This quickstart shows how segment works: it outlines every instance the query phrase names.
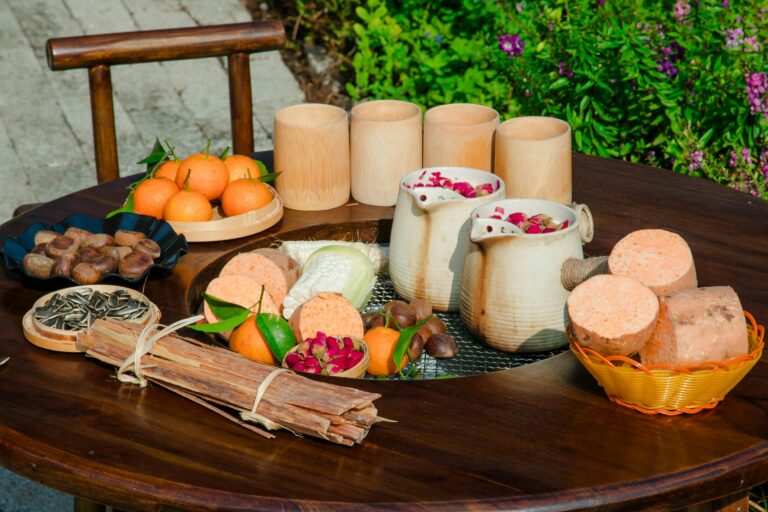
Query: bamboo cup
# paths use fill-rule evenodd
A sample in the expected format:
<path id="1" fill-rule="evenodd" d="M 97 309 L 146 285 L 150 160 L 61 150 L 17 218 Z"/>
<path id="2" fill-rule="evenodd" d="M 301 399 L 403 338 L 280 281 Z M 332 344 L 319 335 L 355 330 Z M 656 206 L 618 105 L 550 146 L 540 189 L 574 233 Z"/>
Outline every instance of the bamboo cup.
<path id="1" fill-rule="evenodd" d="M 425 115 L 423 168 L 446 166 L 467 167 L 480 170 L 491 171 L 492 151 L 494 132 L 499 123 L 499 113 L 490 107 L 473 104 L 449 104 L 430 108 Z"/>
<path id="2" fill-rule="evenodd" d="M 274 150 L 275 170 L 281 172 L 276 181 L 276 189 L 283 201 L 285 207 L 297 210 L 310 211 L 326 210 L 343 205 L 350 197 L 349 124 L 347 114 L 343 109 L 331 105 L 315 104 L 300 104 L 287 107 L 276 113 L 274 129 Z"/>
<path id="3" fill-rule="evenodd" d="M 396 203 L 401 179 L 407 173 L 422 167 L 422 133 L 421 110 L 419 106 L 409 102 L 394 100 L 378 100 L 358 104 L 351 110 L 351 190 L 353 198 L 362 203 L 380 206 L 391 206 Z"/>
<path id="4" fill-rule="evenodd" d="M 568 123 L 560 119 L 545 117 L 520 117 L 503 122 L 496 130 L 494 168 L 494 172 L 505 182 L 508 198 L 528 198 L 543 199 L 569 205 L 572 200 L 572 171 L 571 130 Z"/>

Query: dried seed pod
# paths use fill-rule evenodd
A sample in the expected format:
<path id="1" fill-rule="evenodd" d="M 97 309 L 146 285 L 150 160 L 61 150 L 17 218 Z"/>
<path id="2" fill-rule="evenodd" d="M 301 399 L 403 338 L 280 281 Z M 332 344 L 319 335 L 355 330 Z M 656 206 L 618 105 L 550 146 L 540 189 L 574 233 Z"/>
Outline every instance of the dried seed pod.
<path id="1" fill-rule="evenodd" d="M 93 234 L 87 237 L 81 241 L 81 247 L 85 248 L 90 247 L 98 249 L 108 246 L 115 245 L 115 239 L 111 235 L 103 233 Z"/>
<path id="2" fill-rule="evenodd" d="M 51 271 L 51 276 L 56 276 L 71 277 L 73 268 L 81 261 L 80 253 L 70 253 L 57 257 Z"/>
<path id="3" fill-rule="evenodd" d="M 443 333 L 437 333 L 429 337 L 425 344 L 425 349 L 428 355 L 438 359 L 453 358 L 458 352 L 458 346 L 453 336 Z"/>
<path id="4" fill-rule="evenodd" d="M 35 245 L 31 251 L 30 249 L 30 254 L 35 254 L 46 255 L 46 244 L 44 243 L 40 243 L 36 245 Z"/>
<path id="5" fill-rule="evenodd" d="M 135 279 L 141 276 L 153 263 L 151 256 L 144 252 L 140 251 L 133 251 L 127 255 L 120 261 L 118 266 L 120 275 L 127 279 Z"/>
<path id="6" fill-rule="evenodd" d="M 113 257 L 108 255 L 100 254 L 98 258 L 90 262 L 90 266 L 91 265 L 103 275 L 109 274 L 117 270 L 118 266 L 118 261 Z"/>
<path id="7" fill-rule="evenodd" d="M 134 245 L 134 250 L 145 252 L 150 255 L 154 259 L 159 258 L 161 254 L 161 249 L 158 243 L 151 239 L 146 239 L 138 240 L 135 246 Z"/>
<path id="8" fill-rule="evenodd" d="M 54 264 L 54 260 L 44 255 L 29 253 L 24 258 L 22 264 L 25 271 L 28 275 L 39 278 L 50 278 L 51 270 Z"/>
<path id="9" fill-rule="evenodd" d="M 72 278 L 80 284 L 93 284 L 98 282 L 101 278 L 100 272 L 89 263 L 80 262 L 72 269 Z"/>
<path id="10" fill-rule="evenodd" d="M 139 240 L 146 239 L 146 234 L 141 232 L 126 230 L 116 230 L 114 237 L 117 245 L 130 247 L 133 248 Z"/>
<path id="11" fill-rule="evenodd" d="M 91 263 L 100 257 L 102 253 L 98 249 L 91 247 L 79 249 L 78 253 L 81 257 L 81 261 L 87 263 Z"/>
<path id="12" fill-rule="evenodd" d="M 40 230 L 35 233 L 34 237 L 34 241 L 35 245 L 46 244 L 61 235 L 55 231 L 45 230 Z"/>
<path id="13" fill-rule="evenodd" d="M 92 234 L 90 231 L 80 228 L 74 227 L 70 227 L 65 231 L 64 235 L 75 240 L 80 244 L 89 236 Z"/>
<path id="14" fill-rule="evenodd" d="M 79 246 L 79 242 L 72 238 L 65 236 L 58 236 L 46 244 L 46 255 L 50 258 L 54 259 L 60 255 L 78 251 Z"/>

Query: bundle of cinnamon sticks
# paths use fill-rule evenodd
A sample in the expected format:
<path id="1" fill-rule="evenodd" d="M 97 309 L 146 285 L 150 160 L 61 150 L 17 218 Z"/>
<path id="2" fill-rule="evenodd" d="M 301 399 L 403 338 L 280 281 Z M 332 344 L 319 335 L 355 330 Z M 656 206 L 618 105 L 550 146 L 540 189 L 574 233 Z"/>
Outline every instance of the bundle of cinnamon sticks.
<path id="1" fill-rule="evenodd" d="M 275 437 L 265 430 L 241 420 L 255 421 L 270 430 L 285 428 L 299 435 L 304 434 L 349 446 L 362 442 L 373 424 L 387 420 L 378 416 L 373 401 L 381 395 L 342 386 L 315 381 L 290 372 L 277 373 L 274 366 L 251 361 L 227 349 L 208 345 L 172 333 L 159 339 L 147 354 L 140 358 L 141 374 L 148 380 L 223 415 L 249 429 L 269 438 Z M 119 367 L 133 355 L 142 328 L 110 320 L 97 320 L 90 328 L 78 334 L 78 344 L 89 355 L 103 362 Z M 228 411 L 239 412 L 242 420 L 232 416 Z M 262 398 L 256 401 L 257 393 Z"/>

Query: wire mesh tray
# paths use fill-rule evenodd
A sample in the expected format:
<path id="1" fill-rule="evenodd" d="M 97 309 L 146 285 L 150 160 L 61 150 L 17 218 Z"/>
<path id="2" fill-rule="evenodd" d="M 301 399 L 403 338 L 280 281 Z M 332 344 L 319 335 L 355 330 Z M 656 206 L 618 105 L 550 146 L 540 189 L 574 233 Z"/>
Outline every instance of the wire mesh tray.
<path id="1" fill-rule="evenodd" d="M 450 359 L 435 359 L 425 353 L 415 362 L 416 368 L 414 373 L 418 379 L 432 379 L 475 375 L 512 368 L 543 360 L 568 350 L 567 344 L 560 349 L 542 352 L 522 353 L 508 353 L 491 348 L 472 336 L 461 321 L 458 313 L 434 313 L 446 324 L 446 332 L 456 339 L 459 349 L 458 355 Z M 379 276 L 371 298 L 364 311 L 368 312 L 380 309 L 389 301 L 400 298 L 395 291 L 392 283 L 388 276 Z M 406 368 L 402 373 L 408 373 L 410 368 Z M 396 374 L 393 379 L 401 378 Z M 367 378 L 377 378 L 368 375 Z"/>

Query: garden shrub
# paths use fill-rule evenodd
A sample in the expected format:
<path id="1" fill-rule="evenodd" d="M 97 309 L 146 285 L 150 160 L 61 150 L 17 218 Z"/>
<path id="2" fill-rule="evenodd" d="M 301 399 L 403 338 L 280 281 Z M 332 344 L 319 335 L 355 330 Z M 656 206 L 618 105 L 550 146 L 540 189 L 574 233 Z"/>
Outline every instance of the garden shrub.
<path id="1" fill-rule="evenodd" d="M 322 20 L 333 49 L 347 57 L 347 92 L 355 102 L 367 98 L 396 98 L 412 101 L 426 108 L 450 102 L 473 102 L 495 107 L 502 116 L 546 115 L 568 120 L 573 130 L 574 151 L 644 163 L 704 177 L 768 200 L 768 82 L 767 78 L 768 15 L 761 1 L 718 1 L 563 0 L 507 2 L 488 0 L 358 0 L 348 1 L 332 0 L 318 3 L 298 3 L 298 12 L 307 20 Z"/>

